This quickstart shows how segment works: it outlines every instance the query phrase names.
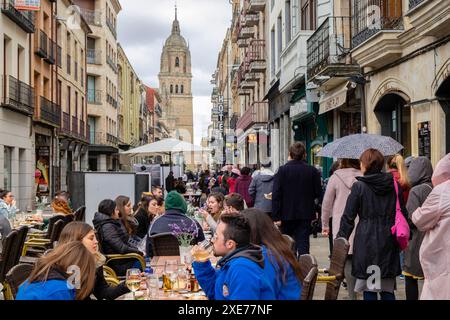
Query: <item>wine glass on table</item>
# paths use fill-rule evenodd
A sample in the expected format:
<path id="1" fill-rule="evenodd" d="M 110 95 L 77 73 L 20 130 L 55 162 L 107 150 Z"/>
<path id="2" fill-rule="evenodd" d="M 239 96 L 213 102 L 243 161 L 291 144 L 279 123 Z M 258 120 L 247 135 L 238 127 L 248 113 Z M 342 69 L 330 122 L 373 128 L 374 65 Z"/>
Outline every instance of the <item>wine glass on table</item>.
<path id="1" fill-rule="evenodd" d="M 178 277 L 178 261 L 174 260 L 167 260 L 165 264 L 165 271 L 166 281 L 170 281 L 170 292 L 169 297 L 173 298 L 177 296 L 174 293 L 174 287 Z"/>
<path id="2" fill-rule="evenodd" d="M 132 269 L 128 269 L 126 273 L 126 284 L 129 290 L 132 292 L 133 296 L 133 300 L 136 300 L 135 293 L 138 289 L 139 290 L 141 283 L 141 272 L 138 268 L 134 268 Z"/>

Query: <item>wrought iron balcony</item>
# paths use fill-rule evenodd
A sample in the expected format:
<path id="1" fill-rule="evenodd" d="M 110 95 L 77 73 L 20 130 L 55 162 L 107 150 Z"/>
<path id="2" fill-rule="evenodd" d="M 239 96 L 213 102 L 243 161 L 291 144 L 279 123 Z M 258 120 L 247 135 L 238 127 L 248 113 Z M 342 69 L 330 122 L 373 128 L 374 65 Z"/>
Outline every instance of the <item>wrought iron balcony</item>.
<path id="1" fill-rule="evenodd" d="M 8 75 L 9 76 L 2 76 L 1 81 L 2 79 L 0 90 L 4 90 L 3 99 L 4 100 L 0 101 L 1 106 L 26 115 L 31 116 L 34 114 L 34 90 L 27 84 L 19 80 L 12 76 Z"/>
<path id="2" fill-rule="evenodd" d="M 242 25 L 240 25 L 239 30 L 238 39 L 246 39 L 254 37 L 255 34 L 257 30 L 256 31 L 256 26 L 250 27 L 245 27 Z"/>
<path id="3" fill-rule="evenodd" d="M 241 129 L 239 130 L 245 131 L 252 126 L 256 124 L 264 124 L 268 122 L 268 111 L 269 109 L 268 102 L 254 102 L 241 116 L 237 122 L 236 129 Z"/>
<path id="4" fill-rule="evenodd" d="M 68 113 L 64 112 L 62 114 L 62 121 L 60 129 L 60 132 L 66 135 L 71 135 L 70 124 L 70 116 Z"/>
<path id="5" fill-rule="evenodd" d="M 330 17 L 325 20 L 307 41 L 307 71 L 308 79 L 311 79 L 325 69 L 331 66 L 346 66 L 345 59 L 351 48 L 351 22 L 350 17 Z"/>
<path id="6" fill-rule="evenodd" d="M 91 49 L 87 49 L 86 53 L 87 63 L 90 64 L 95 64 L 99 65 L 103 62 L 101 60 L 102 56 L 102 52 L 101 50 Z"/>
<path id="7" fill-rule="evenodd" d="M 38 30 L 35 34 L 35 54 L 42 58 L 47 58 L 48 56 L 48 50 L 49 46 L 48 44 L 49 40 L 47 35 L 44 31 L 40 30 Z"/>
<path id="8" fill-rule="evenodd" d="M 265 47 L 265 40 L 252 40 L 250 44 L 249 51 L 248 50 L 249 70 L 251 72 L 265 72 L 266 68 Z"/>
<path id="9" fill-rule="evenodd" d="M 257 13 L 246 13 L 242 18 L 242 22 L 244 27 L 250 27 L 257 26 L 259 23 L 259 14 Z"/>
<path id="10" fill-rule="evenodd" d="M 115 73 L 118 73 L 118 68 L 116 63 L 114 63 L 114 62 L 107 54 L 106 60 L 108 64 L 112 69 Z"/>
<path id="11" fill-rule="evenodd" d="M 89 104 L 102 104 L 102 90 L 88 89 L 87 92 L 87 100 Z"/>
<path id="12" fill-rule="evenodd" d="M 23 30 L 27 33 L 35 33 L 34 16 L 34 12 L 30 11 L 20 11 L 15 8 L 15 0 L 1 0 L 1 11 L 19 26 Z"/>
<path id="13" fill-rule="evenodd" d="M 383 0 L 358 0 L 355 5 L 355 10 L 353 14 L 352 32 L 353 36 L 352 41 L 352 48 L 355 48 L 382 31 L 403 30 L 404 28 L 403 23 L 402 0 L 392 0 L 388 2 Z M 379 19 L 373 16 L 377 13 L 372 8 L 378 6 L 380 15 Z"/>
<path id="14" fill-rule="evenodd" d="M 256 12 L 260 12 L 264 11 L 266 2 L 266 0 L 249 0 L 248 9 L 249 10 Z"/>
<path id="15" fill-rule="evenodd" d="M 106 136 L 106 140 L 108 144 L 115 146 L 117 146 L 118 142 L 118 138 L 117 137 L 113 135 L 108 133 Z"/>
<path id="16" fill-rule="evenodd" d="M 107 18 L 106 21 L 106 23 L 108 27 L 113 35 L 116 40 L 117 38 L 117 32 L 115 27 L 110 19 Z"/>
<path id="17" fill-rule="evenodd" d="M 61 110 L 60 106 L 55 103 L 52 102 L 46 98 L 41 96 L 41 103 L 40 108 L 39 119 L 44 121 L 56 127 L 60 126 L 61 120 Z"/>
<path id="18" fill-rule="evenodd" d="M 47 57 L 43 58 L 50 64 L 55 64 L 56 60 L 56 54 L 57 45 L 53 40 L 49 39 L 48 40 L 48 46 Z"/>
<path id="19" fill-rule="evenodd" d="M 414 8 L 423 2 L 427 0 L 409 0 L 409 10 L 413 9 Z"/>
<path id="20" fill-rule="evenodd" d="M 78 128 L 78 118 L 74 116 L 72 116 L 72 125 L 71 130 L 72 134 L 76 137 L 78 137 L 79 133 Z"/>
<path id="21" fill-rule="evenodd" d="M 80 119 L 79 134 L 79 136 L 82 140 L 86 140 L 86 126 L 84 121 Z"/>
<path id="22" fill-rule="evenodd" d="M 101 27 L 102 25 L 102 12 L 98 10 L 91 10 L 83 8 L 80 8 L 81 12 L 81 14 L 88 24 L 91 25 Z"/>

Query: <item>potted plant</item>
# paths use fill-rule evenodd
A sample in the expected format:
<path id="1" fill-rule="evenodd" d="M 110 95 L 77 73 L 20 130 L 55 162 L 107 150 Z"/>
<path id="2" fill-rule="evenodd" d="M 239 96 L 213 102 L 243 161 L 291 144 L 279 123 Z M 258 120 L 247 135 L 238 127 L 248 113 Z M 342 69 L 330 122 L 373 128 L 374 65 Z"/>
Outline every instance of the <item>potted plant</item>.
<path id="1" fill-rule="evenodd" d="M 175 224 L 168 224 L 172 229 L 172 234 L 178 239 L 179 245 L 180 257 L 181 263 L 191 263 L 192 259 L 191 253 L 192 245 L 192 241 L 197 237 L 198 233 L 198 227 L 193 220 L 189 226 L 185 221 L 181 221 L 181 225 Z"/>

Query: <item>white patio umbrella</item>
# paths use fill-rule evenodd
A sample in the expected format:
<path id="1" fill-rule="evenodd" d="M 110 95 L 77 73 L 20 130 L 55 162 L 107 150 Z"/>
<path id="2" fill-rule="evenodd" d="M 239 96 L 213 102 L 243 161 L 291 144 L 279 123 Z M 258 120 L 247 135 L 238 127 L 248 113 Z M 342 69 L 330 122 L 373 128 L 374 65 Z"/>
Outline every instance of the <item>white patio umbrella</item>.
<path id="1" fill-rule="evenodd" d="M 148 155 L 160 153 L 168 153 L 170 157 L 170 167 L 172 167 L 172 163 L 171 159 L 172 157 L 172 153 L 189 152 L 206 152 L 210 149 L 195 145 L 188 142 L 172 138 L 168 138 L 152 143 L 148 144 L 119 153 L 121 154 L 133 156 L 140 155 Z"/>

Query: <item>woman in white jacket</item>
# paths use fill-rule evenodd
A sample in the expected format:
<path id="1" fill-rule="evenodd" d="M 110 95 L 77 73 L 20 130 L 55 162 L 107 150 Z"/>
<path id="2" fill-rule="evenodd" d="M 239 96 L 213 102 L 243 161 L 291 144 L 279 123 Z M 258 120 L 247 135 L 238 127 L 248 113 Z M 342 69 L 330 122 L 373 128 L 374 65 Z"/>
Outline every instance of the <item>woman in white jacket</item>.
<path id="1" fill-rule="evenodd" d="M 420 258 L 425 280 L 421 296 L 421 300 L 450 300 L 450 193 L 450 154 L 447 154 L 437 165 L 432 178 L 434 188 L 423 205 L 416 210 L 412 216 L 412 220 L 419 230 L 425 232 L 425 236 L 420 249 Z"/>

